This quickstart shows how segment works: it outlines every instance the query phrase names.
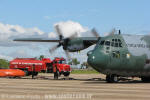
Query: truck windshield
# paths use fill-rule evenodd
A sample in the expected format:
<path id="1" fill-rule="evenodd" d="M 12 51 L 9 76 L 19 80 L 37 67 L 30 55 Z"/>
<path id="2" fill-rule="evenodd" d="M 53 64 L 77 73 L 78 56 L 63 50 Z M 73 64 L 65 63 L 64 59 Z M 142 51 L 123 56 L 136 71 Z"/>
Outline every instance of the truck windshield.
<path id="1" fill-rule="evenodd" d="M 59 60 L 58 63 L 61 64 L 66 64 L 66 61 L 64 60 Z"/>

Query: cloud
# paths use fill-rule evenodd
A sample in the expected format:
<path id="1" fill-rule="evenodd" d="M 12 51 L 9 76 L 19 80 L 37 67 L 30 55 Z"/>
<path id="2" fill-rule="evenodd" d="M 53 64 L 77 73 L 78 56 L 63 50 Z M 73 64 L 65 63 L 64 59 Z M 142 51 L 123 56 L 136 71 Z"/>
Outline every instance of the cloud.
<path id="1" fill-rule="evenodd" d="M 88 28 L 89 27 L 82 26 L 80 23 L 72 21 L 66 21 L 64 22 L 58 22 L 54 24 L 54 28 L 57 24 L 59 26 L 60 30 L 64 37 L 68 37 L 76 33 L 77 33 L 77 36 L 80 37 L 95 37 Z M 56 32 L 50 32 L 48 35 L 49 38 L 56 38 L 57 36 Z"/>
<path id="2" fill-rule="evenodd" d="M 56 33 L 52 32 L 51 31 L 48 35 L 49 38 L 56 38 L 57 37 Z"/>
<path id="3" fill-rule="evenodd" d="M 16 36 L 16 37 L 20 35 L 24 36 L 25 35 L 29 36 L 36 35 L 42 35 L 45 33 L 36 27 L 30 28 L 25 28 L 21 26 L 17 25 L 13 25 L 0 23 L 0 41 L 8 41 L 9 39 L 10 38 Z"/>
<path id="4" fill-rule="evenodd" d="M 20 49 L 20 50 L 15 51 L 9 54 L 8 55 L 14 58 L 27 58 L 31 57 L 24 49 Z"/>
<path id="5" fill-rule="evenodd" d="M 59 22 L 54 24 L 54 28 L 56 25 L 59 25 L 59 27 L 64 37 L 68 37 L 72 35 L 73 34 L 77 33 L 79 37 L 80 37 L 82 33 L 88 31 L 88 28 L 81 25 L 80 23 L 72 21 L 68 21 L 64 22 Z M 54 34 L 55 33 L 50 33 L 49 36 Z"/>

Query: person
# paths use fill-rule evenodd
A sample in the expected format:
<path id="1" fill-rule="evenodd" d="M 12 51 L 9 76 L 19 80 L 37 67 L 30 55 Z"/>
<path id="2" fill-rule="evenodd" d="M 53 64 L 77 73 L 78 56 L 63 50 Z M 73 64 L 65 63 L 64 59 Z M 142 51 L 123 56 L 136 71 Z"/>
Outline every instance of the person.
<path id="1" fill-rule="evenodd" d="M 35 68 L 35 64 L 33 64 L 32 69 L 32 79 L 34 79 Z"/>

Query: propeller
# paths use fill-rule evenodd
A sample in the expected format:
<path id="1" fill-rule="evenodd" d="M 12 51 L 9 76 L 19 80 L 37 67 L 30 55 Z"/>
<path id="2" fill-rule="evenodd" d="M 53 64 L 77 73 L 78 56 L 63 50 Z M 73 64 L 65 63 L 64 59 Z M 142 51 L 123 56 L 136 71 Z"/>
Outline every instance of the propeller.
<path id="1" fill-rule="evenodd" d="M 63 46 L 63 48 L 65 51 L 66 57 L 67 55 L 68 60 L 71 60 L 71 57 L 68 50 L 67 49 L 68 41 L 69 41 L 75 38 L 76 36 L 77 38 L 78 33 L 77 32 L 73 34 L 69 37 L 65 38 L 64 37 L 62 34 L 61 29 L 60 31 L 59 25 L 56 25 L 55 28 L 56 32 L 59 37 L 59 42 L 58 40 L 59 43 L 53 47 L 51 48 L 50 48 L 49 52 L 52 53 L 57 49 L 62 46 Z M 94 27 L 91 32 L 95 37 L 100 38 L 99 34 L 98 33 Z"/>
<path id="2" fill-rule="evenodd" d="M 56 32 L 58 35 L 60 40 L 62 40 L 64 38 L 60 30 L 59 25 L 56 25 L 55 28 Z"/>
<path id="3" fill-rule="evenodd" d="M 100 36 L 94 27 L 91 32 L 92 32 L 92 33 L 95 37 L 99 38 Z"/>
<path id="4" fill-rule="evenodd" d="M 58 25 L 56 25 L 55 28 L 57 35 L 58 33 L 59 39 L 59 44 L 56 45 L 49 50 L 50 53 L 52 53 L 61 46 L 62 46 L 64 41 L 63 40 L 63 36 Z"/>
<path id="5" fill-rule="evenodd" d="M 58 33 L 59 39 L 59 43 L 50 49 L 49 52 L 52 53 L 57 49 L 62 46 L 65 48 L 67 47 L 67 45 L 68 41 L 76 37 L 77 37 L 77 33 L 73 34 L 69 37 L 68 38 L 64 38 L 64 36 L 63 36 L 61 31 L 58 24 L 57 26 L 56 24 L 55 28 L 57 35 Z M 65 53 L 68 59 L 71 60 L 71 57 L 68 50 L 65 50 Z"/>

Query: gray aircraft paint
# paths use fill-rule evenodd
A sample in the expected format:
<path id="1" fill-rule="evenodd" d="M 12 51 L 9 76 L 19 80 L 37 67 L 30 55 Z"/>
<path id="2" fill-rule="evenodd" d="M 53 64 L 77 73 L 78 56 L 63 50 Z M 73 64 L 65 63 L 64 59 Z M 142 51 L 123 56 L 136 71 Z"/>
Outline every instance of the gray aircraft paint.
<path id="1" fill-rule="evenodd" d="M 145 37 L 142 35 L 122 35 L 122 36 L 124 39 L 128 49 L 130 53 L 134 56 L 141 56 L 146 54 L 148 58 L 149 60 L 150 58 L 150 45 L 147 43 L 146 42 L 143 38 Z"/>

